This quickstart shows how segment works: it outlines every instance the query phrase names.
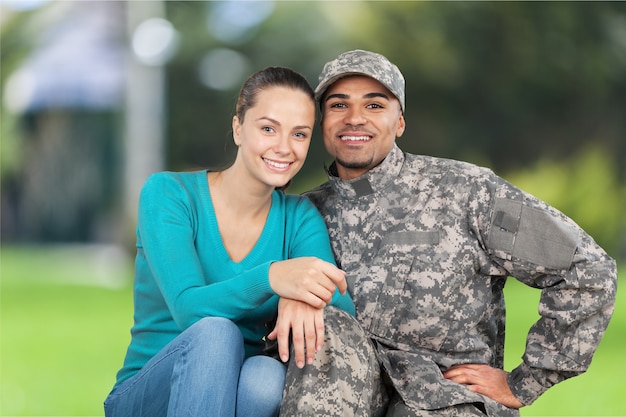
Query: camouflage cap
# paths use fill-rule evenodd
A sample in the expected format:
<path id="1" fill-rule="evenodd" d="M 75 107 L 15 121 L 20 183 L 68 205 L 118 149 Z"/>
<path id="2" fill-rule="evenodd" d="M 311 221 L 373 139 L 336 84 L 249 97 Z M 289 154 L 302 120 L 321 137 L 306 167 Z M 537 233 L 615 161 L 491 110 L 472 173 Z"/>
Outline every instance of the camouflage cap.
<path id="1" fill-rule="evenodd" d="M 399 100 L 403 113 L 405 109 L 405 81 L 403 76 L 397 66 L 392 63 L 384 56 L 380 54 L 363 50 L 354 50 L 343 53 L 333 60 L 326 63 L 319 77 L 319 83 L 315 90 L 315 97 L 318 102 L 330 85 L 339 79 L 351 75 L 363 75 L 368 76 L 376 80 L 385 86 Z"/>

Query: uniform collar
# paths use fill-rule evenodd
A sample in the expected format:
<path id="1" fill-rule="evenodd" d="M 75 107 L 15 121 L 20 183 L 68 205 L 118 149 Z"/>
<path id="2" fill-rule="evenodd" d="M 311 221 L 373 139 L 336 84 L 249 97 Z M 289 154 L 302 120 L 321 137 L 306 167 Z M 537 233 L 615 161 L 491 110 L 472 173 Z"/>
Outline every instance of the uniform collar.
<path id="1" fill-rule="evenodd" d="M 333 162 L 327 170 L 327 174 L 331 185 L 338 195 L 344 198 L 358 198 L 379 192 L 380 191 L 392 187 L 402 168 L 405 158 L 404 154 L 398 146 L 394 142 L 394 146 L 385 159 L 377 166 L 358 178 L 346 181 L 339 178 L 336 174 L 336 162 Z"/>

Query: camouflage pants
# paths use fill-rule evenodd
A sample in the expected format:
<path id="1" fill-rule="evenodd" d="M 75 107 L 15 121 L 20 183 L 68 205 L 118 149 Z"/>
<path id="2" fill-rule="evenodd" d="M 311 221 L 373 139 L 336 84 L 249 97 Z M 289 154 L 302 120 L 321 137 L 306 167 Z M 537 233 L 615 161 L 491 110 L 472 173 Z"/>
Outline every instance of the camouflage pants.
<path id="1" fill-rule="evenodd" d="M 487 414 L 482 404 L 460 404 L 433 410 L 416 410 L 408 407 L 398 395 L 394 395 L 386 412 L 385 417 L 486 417 Z"/>
<path id="2" fill-rule="evenodd" d="M 466 417 L 486 415 L 483 404 L 460 404 L 436 410 L 416 410 L 409 408 L 387 380 L 379 362 L 373 343 L 355 319 L 346 312 L 329 306 L 325 313 L 325 329 L 326 335 L 323 349 L 316 354 L 315 362 L 301 369 L 296 367 L 293 357 L 288 366 L 282 404 L 280 413 L 280 417 L 406 417 Z"/>
<path id="3" fill-rule="evenodd" d="M 300 369 L 294 364 L 293 357 L 288 366 L 280 417 L 327 417 L 338 416 L 355 417 L 384 416 L 388 399 L 387 393 L 382 381 L 381 369 L 372 343 L 355 319 L 347 313 L 334 307 L 328 307 L 325 312 L 325 341 L 323 349 L 315 354 L 315 362 Z"/>

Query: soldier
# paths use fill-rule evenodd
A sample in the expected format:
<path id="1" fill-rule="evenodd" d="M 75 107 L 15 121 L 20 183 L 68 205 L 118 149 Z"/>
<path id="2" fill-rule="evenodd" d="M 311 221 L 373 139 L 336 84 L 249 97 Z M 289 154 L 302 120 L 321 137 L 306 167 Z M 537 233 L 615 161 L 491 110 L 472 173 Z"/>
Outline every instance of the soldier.
<path id="1" fill-rule="evenodd" d="M 312 365 L 290 362 L 280 416 L 519 416 L 519 408 L 532 403 L 550 386 L 586 371 L 613 312 L 617 281 L 616 264 L 590 236 L 561 212 L 500 178 L 490 170 L 463 162 L 404 153 L 394 141 L 404 133 L 405 81 L 399 69 L 380 54 L 359 50 L 344 53 L 324 66 L 315 92 L 322 114 L 324 145 L 335 160 L 328 170 L 328 182 L 307 193 L 326 220 L 337 263 L 347 273 L 348 288 L 356 307 L 356 318 L 331 307 L 325 308 L 325 340 Z M 542 291 L 539 307 L 540 318 L 530 330 L 523 361 L 509 373 L 503 370 L 505 315 L 503 288 L 508 276 Z M 280 317 L 275 332 L 283 360 L 288 356 L 286 336 Z M 300 339 L 293 341 L 296 354 L 301 357 L 305 342 Z"/>

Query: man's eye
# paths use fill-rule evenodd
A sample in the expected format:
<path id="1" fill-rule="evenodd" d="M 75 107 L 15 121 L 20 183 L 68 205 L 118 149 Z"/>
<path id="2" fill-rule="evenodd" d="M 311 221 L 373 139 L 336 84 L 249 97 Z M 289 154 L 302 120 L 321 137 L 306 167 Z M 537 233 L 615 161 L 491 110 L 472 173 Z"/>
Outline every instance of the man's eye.
<path id="1" fill-rule="evenodd" d="M 368 108 L 372 108 L 377 109 L 384 108 L 383 106 L 377 103 L 372 103 L 368 105 Z"/>
<path id="2" fill-rule="evenodd" d="M 337 103 L 332 103 L 328 106 L 331 108 L 345 108 L 346 106 L 345 104 L 340 102 L 335 102 Z"/>

